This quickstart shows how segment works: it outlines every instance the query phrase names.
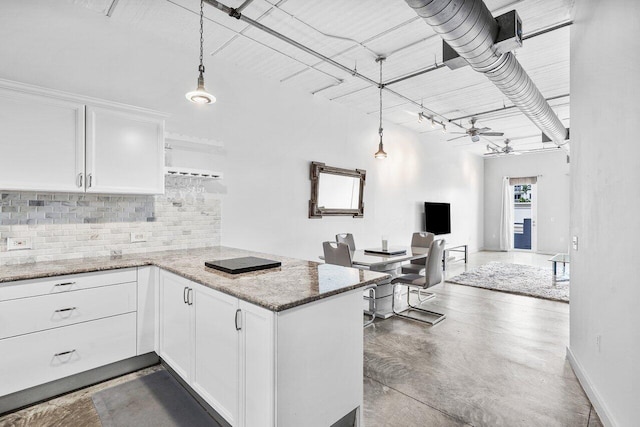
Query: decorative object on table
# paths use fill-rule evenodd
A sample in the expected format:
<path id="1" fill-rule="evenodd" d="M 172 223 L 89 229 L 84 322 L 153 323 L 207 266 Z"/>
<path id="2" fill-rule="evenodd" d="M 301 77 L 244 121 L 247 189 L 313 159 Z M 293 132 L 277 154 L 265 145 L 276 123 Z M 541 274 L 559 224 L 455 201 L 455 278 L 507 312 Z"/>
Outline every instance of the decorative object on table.
<path id="1" fill-rule="evenodd" d="M 382 251 L 388 251 L 388 239 L 386 235 L 382 235 L 381 243 L 382 245 Z"/>
<path id="2" fill-rule="evenodd" d="M 244 257 L 213 261 L 205 262 L 205 266 L 211 268 L 231 274 L 238 274 L 250 272 L 267 269 L 276 268 L 281 266 L 281 262 L 272 260 L 255 257 L 249 256 L 251 257 Z"/>
<path id="3" fill-rule="evenodd" d="M 352 234 L 350 233 L 341 233 L 336 235 L 336 242 L 348 244 L 350 251 L 354 251 L 356 250 L 356 246 L 354 238 Z"/>
<path id="4" fill-rule="evenodd" d="M 549 269 L 526 265 L 492 262 L 446 280 L 446 282 L 516 294 L 564 302 L 569 302 L 569 282 L 555 282 Z"/>
<path id="5" fill-rule="evenodd" d="M 419 307 L 420 304 L 427 300 L 432 299 L 436 296 L 430 292 L 426 295 L 420 292 L 441 283 L 443 278 L 443 272 L 441 260 L 444 252 L 445 242 L 442 238 L 432 242 L 429 248 L 429 256 L 427 257 L 424 276 L 416 274 L 407 274 L 394 278 L 391 282 L 393 286 L 392 301 L 392 310 L 394 315 L 401 317 L 434 325 L 445 319 L 447 315 Z M 397 286 L 407 286 L 407 308 L 401 311 L 396 311 L 395 307 L 396 293 Z M 410 301 L 412 290 L 417 292 L 419 305 L 412 305 Z M 413 316 L 406 313 L 413 311 L 421 314 Z"/>
<path id="6" fill-rule="evenodd" d="M 403 255 L 407 253 L 406 249 L 401 248 L 387 247 L 387 249 L 381 248 L 376 248 L 366 249 L 364 250 L 365 254 L 384 255 L 388 256 L 397 255 Z"/>
<path id="7" fill-rule="evenodd" d="M 311 198 L 309 204 L 309 218 L 320 218 L 324 216 L 341 216 L 364 217 L 364 204 L 363 199 L 366 171 L 359 169 L 347 169 L 328 166 L 319 162 L 311 162 L 310 174 L 311 186 Z"/>
<path id="8" fill-rule="evenodd" d="M 201 0 L 200 5 L 200 48 L 199 65 L 198 69 L 199 73 L 198 82 L 196 90 L 189 92 L 185 95 L 188 100 L 197 104 L 209 104 L 217 102 L 215 96 L 207 92 L 204 85 L 204 76 L 205 68 L 203 64 L 203 7 L 204 1 Z"/>
<path id="9" fill-rule="evenodd" d="M 383 62 L 386 58 L 380 55 L 375 61 L 379 63 L 380 67 L 379 93 L 379 127 L 378 131 L 380 139 L 378 151 L 373 155 L 377 159 L 383 159 L 387 158 L 387 154 L 384 150 L 383 145 L 383 138 L 382 117 L 383 105 L 382 101 L 384 85 L 382 79 L 382 70 Z"/>
<path id="10" fill-rule="evenodd" d="M 435 235 L 433 233 L 425 232 L 416 232 L 412 234 L 411 247 L 414 248 L 429 248 L 431 244 L 435 239 Z M 403 265 L 401 270 L 403 274 L 419 274 L 425 269 L 426 263 L 426 257 L 422 258 L 414 259 L 409 264 Z"/>

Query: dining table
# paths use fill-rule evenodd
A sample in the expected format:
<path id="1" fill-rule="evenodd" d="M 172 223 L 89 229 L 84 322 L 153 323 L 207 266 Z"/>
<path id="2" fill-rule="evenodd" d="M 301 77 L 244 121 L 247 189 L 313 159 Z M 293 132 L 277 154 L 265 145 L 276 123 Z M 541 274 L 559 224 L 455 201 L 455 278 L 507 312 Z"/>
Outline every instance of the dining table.
<path id="1" fill-rule="evenodd" d="M 428 255 L 429 249 L 424 247 L 392 246 L 387 249 L 388 254 L 383 253 L 382 248 L 358 249 L 351 252 L 352 262 L 353 268 L 367 269 L 373 271 L 382 272 L 390 275 L 392 277 L 385 283 L 380 283 L 377 285 L 375 302 L 375 312 L 377 317 L 386 319 L 393 315 L 392 308 L 392 296 L 394 287 L 391 283 L 391 280 L 400 274 L 402 264 L 417 259 L 423 258 Z M 365 312 L 370 315 L 373 310 L 373 301 L 366 300 Z M 404 301 L 404 298 L 399 298 L 399 301 Z M 324 256 L 320 256 L 320 259 L 324 260 Z"/>

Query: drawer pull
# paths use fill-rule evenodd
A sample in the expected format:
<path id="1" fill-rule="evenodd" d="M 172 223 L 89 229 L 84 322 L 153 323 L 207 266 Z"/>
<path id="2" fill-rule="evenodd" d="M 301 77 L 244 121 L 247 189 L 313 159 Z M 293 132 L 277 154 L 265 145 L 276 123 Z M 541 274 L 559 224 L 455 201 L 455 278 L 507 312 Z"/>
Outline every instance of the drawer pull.
<path id="1" fill-rule="evenodd" d="M 64 286 L 70 286 L 75 284 L 77 282 L 66 282 L 62 283 L 59 283 L 54 285 L 55 287 Z"/>
<path id="2" fill-rule="evenodd" d="M 68 355 L 75 352 L 76 350 L 74 349 L 72 350 L 66 351 L 54 354 L 54 357 L 57 357 L 61 356 Z"/>
<path id="3" fill-rule="evenodd" d="M 70 308 L 59 309 L 55 310 L 56 313 L 60 313 L 65 312 L 76 310 L 76 307 L 68 307 Z"/>

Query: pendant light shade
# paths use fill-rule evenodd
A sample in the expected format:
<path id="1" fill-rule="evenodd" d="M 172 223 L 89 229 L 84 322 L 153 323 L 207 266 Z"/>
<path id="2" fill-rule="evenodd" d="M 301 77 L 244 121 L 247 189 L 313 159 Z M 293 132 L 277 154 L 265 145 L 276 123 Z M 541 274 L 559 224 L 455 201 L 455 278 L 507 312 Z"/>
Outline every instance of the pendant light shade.
<path id="1" fill-rule="evenodd" d="M 204 76 L 205 68 L 203 64 L 203 10 L 204 0 L 201 0 L 200 11 L 200 63 L 198 69 L 199 73 L 198 82 L 196 90 L 188 92 L 185 96 L 190 101 L 197 104 L 211 104 L 216 102 L 216 97 L 207 92 L 204 85 Z"/>
<path id="2" fill-rule="evenodd" d="M 378 151 L 374 154 L 374 157 L 377 159 L 383 159 L 387 158 L 387 153 L 384 151 L 382 138 L 382 134 L 380 134 L 380 138 L 379 147 Z"/>
<path id="3" fill-rule="evenodd" d="M 382 114 L 382 92 L 384 86 L 382 82 L 382 62 L 387 58 L 380 56 L 376 60 L 380 65 L 380 78 L 379 89 L 380 101 L 379 108 L 380 106 L 379 113 L 379 128 L 378 132 L 380 137 L 379 143 L 378 150 L 373 156 L 377 159 L 386 159 L 388 154 L 384 151 L 383 142 Z"/>
<path id="4" fill-rule="evenodd" d="M 197 104 L 210 104 L 216 102 L 216 97 L 206 91 L 204 84 L 204 68 L 205 67 L 201 66 L 198 81 L 197 89 L 189 92 L 185 95 L 188 100 Z"/>

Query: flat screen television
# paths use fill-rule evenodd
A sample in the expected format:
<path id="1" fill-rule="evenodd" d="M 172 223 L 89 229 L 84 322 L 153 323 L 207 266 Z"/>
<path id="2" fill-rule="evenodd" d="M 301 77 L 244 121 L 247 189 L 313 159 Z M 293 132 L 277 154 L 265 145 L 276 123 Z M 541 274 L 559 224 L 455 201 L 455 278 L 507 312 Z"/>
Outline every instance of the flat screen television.
<path id="1" fill-rule="evenodd" d="M 447 234 L 451 233 L 450 212 L 450 203 L 443 203 L 425 202 L 425 231 L 433 233 L 437 235 L 442 234 Z"/>

